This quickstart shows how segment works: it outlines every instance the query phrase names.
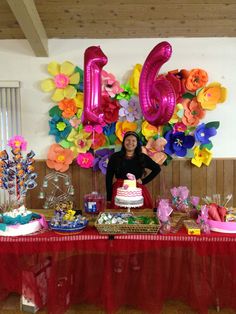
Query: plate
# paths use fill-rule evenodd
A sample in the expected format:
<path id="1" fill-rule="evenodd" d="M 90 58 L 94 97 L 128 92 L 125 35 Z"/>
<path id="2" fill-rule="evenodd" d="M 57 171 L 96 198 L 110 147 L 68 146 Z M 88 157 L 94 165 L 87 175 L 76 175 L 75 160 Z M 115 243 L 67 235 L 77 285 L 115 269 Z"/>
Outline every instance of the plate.
<path id="1" fill-rule="evenodd" d="M 236 222 L 226 222 L 216 221 L 208 219 L 209 227 L 210 225 L 210 230 L 217 232 L 224 233 L 236 233 Z"/>
<path id="2" fill-rule="evenodd" d="M 53 225 L 49 224 L 50 229 L 59 234 L 75 234 L 79 233 L 84 229 L 87 227 L 88 223 L 88 221 L 86 224 L 77 226 L 76 228 L 72 228 L 57 226 L 59 227 L 51 226 Z"/>

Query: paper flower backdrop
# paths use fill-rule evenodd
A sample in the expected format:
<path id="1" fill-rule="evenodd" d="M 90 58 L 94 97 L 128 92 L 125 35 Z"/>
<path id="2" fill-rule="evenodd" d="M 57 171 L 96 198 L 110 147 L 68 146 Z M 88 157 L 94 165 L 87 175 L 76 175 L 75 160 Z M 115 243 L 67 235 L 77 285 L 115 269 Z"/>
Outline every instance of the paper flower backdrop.
<path id="1" fill-rule="evenodd" d="M 212 146 L 211 137 L 215 136 L 219 125 L 218 121 L 204 123 L 200 120 L 206 118 L 207 110 L 214 110 L 217 104 L 225 102 L 227 90 L 217 82 L 208 84 L 208 75 L 206 71 L 201 69 L 183 70 L 175 70 L 158 76 L 166 78 L 172 85 L 176 95 L 176 104 L 173 116 L 165 126 L 152 125 L 143 119 L 139 101 L 139 82 L 142 66 L 138 63 L 134 68 L 130 78 L 123 85 L 118 82 L 113 74 L 102 70 L 101 106 L 104 116 L 104 121 L 102 125 L 84 126 L 81 121 L 83 110 L 83 70 L 67 61 L 61 64 L 53 62 L 48 65 L 48 72 L 54 78 L 48 78 L 41 82 L 41 87 L 44 92 L 53 92 L 51 99 L 56 103 L 49 112 L 50 119 L 49 124 L 49 134 L 54 136 L 57 144 L 52 144 L 49 150 L 47 163 L 50 167 L 63 172 L 67 169 L 74 158 L 80 167 L 98 170 L 105 174 L 109 157 L 115 150 L 119 150 L 124 134 L 129 130 L 135 131 L 139 134 L 143 147 L 143 152 L 149 155 L 157 163 L 167 165 L 175 156 L 190 158 L 192 163 L 198 167 L 210 164 L 212 157 Z"/>

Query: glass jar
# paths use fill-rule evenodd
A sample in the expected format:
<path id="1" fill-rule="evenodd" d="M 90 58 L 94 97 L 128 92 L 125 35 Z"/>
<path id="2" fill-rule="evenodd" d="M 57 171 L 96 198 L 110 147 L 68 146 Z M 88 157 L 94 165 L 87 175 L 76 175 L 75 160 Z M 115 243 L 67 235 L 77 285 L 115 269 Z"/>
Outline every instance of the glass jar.
<path id="1" fill-rule="evenodd" d="M 97 214 L 105 210 L 105 197 L 101 194 L 95 191 L 92 192 L 92 193 L 84 195 L 84 209 L 86 213 L 95 214 Z"/>

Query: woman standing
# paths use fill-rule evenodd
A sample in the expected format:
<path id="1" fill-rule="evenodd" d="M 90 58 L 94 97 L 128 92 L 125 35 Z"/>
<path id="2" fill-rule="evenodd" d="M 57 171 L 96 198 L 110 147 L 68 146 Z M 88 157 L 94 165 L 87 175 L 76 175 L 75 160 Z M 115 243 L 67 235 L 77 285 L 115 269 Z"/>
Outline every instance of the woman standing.
<path id="1" fill-rule="evenodd" d="M 123 186 L 123 180 L 127 178 L 127 173 L 131 173 L 135 175 L 137 182 L 137 187 L 141 187 L 144 200 L 144 204 L 142 208 L 153 208 L 153 202 L 149 192 L 145 185 L 157 176 L 161 170 L 160 166 L 156 163 L 148 156 L 141 151 L 141 147 L 139 138 L 137 134 L 133 131 L 129 131 L 125 133 L 123 140 L 122 146 L 120 151 L 115 153 L 111 156 L 107 167 L 106 180 L 107 202 L 107 208 L 117 208 L 114 203 L 114 201 L 116 194 L 117 188 Z M 145 168 L 146 169 L 152 170 L 147 176 Z M 113 179 L 115 175 L 116 180 L 113 185 Z"/>

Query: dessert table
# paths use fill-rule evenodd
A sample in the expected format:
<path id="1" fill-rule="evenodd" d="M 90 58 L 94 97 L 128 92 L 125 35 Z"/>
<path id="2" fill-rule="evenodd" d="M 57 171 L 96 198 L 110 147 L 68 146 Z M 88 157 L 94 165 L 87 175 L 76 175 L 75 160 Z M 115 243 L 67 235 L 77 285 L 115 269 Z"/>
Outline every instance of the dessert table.
<path id="1" fill-rule="evenodd" d="M 51 231 L 47 231 L 29 236 L 9 237 L 0 237 L 0 252 L 1 256 L 0 271 L 0 298 L 4 299 L 9 293 L 13 292 L 25 295 L 40 307 L 46 307 L 48 313 L 61 314 L 72 304 L 88 303 L 97 305 L 108 313 L 113 313 L 123 306 L 131 306 L 147 313 L 159 313 L 165 301 L 177 299 L 186 303 L 199 313 L 207 313 L 208 308 L 212 307 L 236 309 L 236 236 L 211 232 L 211 235 L 189 236 L 184 229 L 175 234 L 159 235 L 161 234 L 100 235 L 94 227 L 88 227 L 83 232 L 73 235 L 59 235 Z"/>

